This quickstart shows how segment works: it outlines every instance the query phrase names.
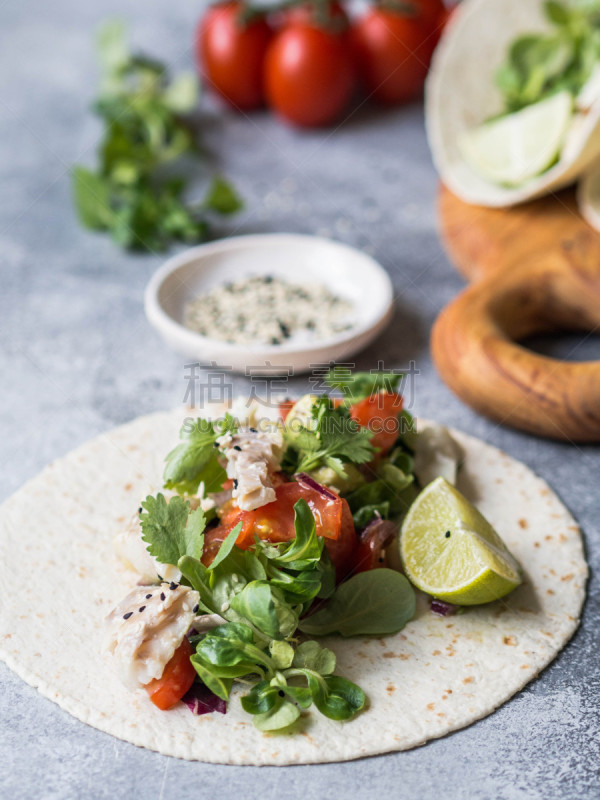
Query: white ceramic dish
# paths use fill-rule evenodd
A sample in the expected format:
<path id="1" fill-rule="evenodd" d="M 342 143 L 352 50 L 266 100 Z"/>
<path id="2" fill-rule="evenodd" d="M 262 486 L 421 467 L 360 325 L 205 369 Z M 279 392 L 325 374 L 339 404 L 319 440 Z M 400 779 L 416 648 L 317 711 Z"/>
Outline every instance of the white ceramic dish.
<path id="1" fill-rule="evenodd" d="M 389 276 L 375 260 L 362 252 L 337 242 L 313 236 L 293 234 L 267 234 L 233 237 L 192 248 L 171 258 L 152 277 L 145 291 L 145 310 L 148 320 L 172 348 L 203 363 L 213 363 L 240 372 L 272 372 L 274 368 L 295 373 L 308 371 L 312 365 L 342 360 L 364 348 L 383 330 L 390 320 L 393 306 L 393 289 Z M 203 336 L 185 327 L 183 323 L 185 306 L 190 300 L 217 285 L 252 275 L 268 274 L 295 283 L 320 283 L 353 304 L 356 310 L 355 322 L 351 328 L 331 338 L 295 344 L 242 346 Z"/>

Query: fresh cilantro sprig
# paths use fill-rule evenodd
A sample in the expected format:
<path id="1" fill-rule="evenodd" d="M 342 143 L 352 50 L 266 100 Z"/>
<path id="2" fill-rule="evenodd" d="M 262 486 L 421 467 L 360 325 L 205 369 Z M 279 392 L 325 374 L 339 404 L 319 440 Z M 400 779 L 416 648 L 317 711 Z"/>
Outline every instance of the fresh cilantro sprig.
<path id="1" fill-rule="evenodd" d="M 147 550 L 162 564 L 177 565 L 182 556 L 187 556 L 200 559 L 203 551 L 206 520 L 204 513 L 200 508 L 190 511 L 190 503 L 177 496 L 173 497 L 168 502 L 160 492 L 156 497 L 149 495 L 141 504 L 145 511 L 141 513 L 140 520 L 143 541 L 147 544 Z"/>
<path id="2" fill-rule="evenodd" d="M 183 74 L 169 80 L 165 65 L 155 60 L 130 54 L 126 46 L 123 25 L 117 21 L 105 25 L 100 31 L 99 47 L 103 73 L 100 95 L 93 108 L 104 122 L 104 134 L 98 150 L 99 167 L 95 170 L 76 165 L 72 177 L 74 201 L 81 223 L 89 229 L 110 232 L 117 243 L 127 248 L 161 250 L 174 241 L 196 242 L 207 237 L 210 213 L 229 214 L 239 210 L 241 203 L 232 186 L 219 176 L 212 180 L 201 203 L 191 204 L 185 200 L 189 164 L 182 162 L 189 156 L 202 156 L 196 133 L 186 115 L 195 107 L 197 99 L 197 82 L 194 76 Z M 174 167 L 181 164 L 181 175 L 174 174 Z"/>
<path id="3" fill-rule="evenodd" d="M 374 459 L 375 451 L 370 442 L 373 432 L 359 426 L 350 416 L 348 409 L 341 406 L 335 407 L 327 396 L 321 396 L 314 403 L 311 410 L 311 427 L 301 426 L 287 435 L 288 444 L 295 456 L 295 472 L 309 472 L 323 465 L 332 469 L 341 477 L 346 479 L 347 475 L 343 463 L 364 464 Z M 285 459 L 289 464 L 290 458 L 289 453 Z"/>
<path id="4" fill-rule="evenodd" d="M 496 82 L 503 95 L 506 112 L 513 112 L 559 91 L 567 89 L 575 96 L 580 92 L 600 59 L 600 3 L 595 0 L 577 0 L 568 4 L 550 0 L 544 3 L 544 12 L 554 28 L 550 32 L 526 34 L 515 39 L 510 46 L 506 59 L 497 72 Z"/>
<path id="5" fill-rule="evenodd" d="M 354 372 L 348 367 L 337 365 L 326 376 L 325 381 L 330 387 L 340 389 L 348 401 L 357 402 L 381 391 L 392 393 L 397 392 L 403 376 L 397 372 L 381 370 L 370 372 Z"/>
<path id="6" fill-rule="evenodd" d="M 181 442 L 167 455 L 163 476 L 164 488 L 174 490 L 181 494 L 195 494 L 202 481 L 206 493 L 219 491 L 227 477 L 225 470 L 220 464 L 216 439 L 226 433 L 234 433 L 237 429 L 237 421 L 228 413 L 223 420 L 215 422 L 199 418 L 195 421 L 187 420 L 182 427 L 180 433 Z"/>

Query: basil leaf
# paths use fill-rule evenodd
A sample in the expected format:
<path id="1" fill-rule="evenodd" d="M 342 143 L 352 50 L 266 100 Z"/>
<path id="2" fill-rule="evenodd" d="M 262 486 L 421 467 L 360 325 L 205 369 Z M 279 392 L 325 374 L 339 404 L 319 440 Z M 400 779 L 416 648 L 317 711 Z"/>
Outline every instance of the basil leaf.
<path id="1" fill-rule="evenodd" d="M 357 574 L 339 586 L 331 599 L 324 608 L 300 621 L 298 627 L 303 632 L 312 635 L 325 635 L 331 633 L 339 633 L 343 636 L 366 635 L 383 635 L 399 631 L 414 615 L 416 608 L 415 592 L 409 582 L 402 574 L 386 568 L 380 568 Z"/>
<path id="2" fill-rule="evenodd" d="M 312 640 L 302 643 L 297 647 L 293 657 L 292 667 L 302 669 L 307 668 L 317 672 L 322 675 L 327 675 L 334 672 L 336 664 L 336 657 L 334 652 L 326 648 L 321 647 L 316 641 Z"/>
<path id="3" fill-rule="evenodd" d="M 240 521 L 228 534 L 222 543 L 217 554 L 208 568 L 211 572 L 222 563 L 232 551 L 242 527 L 242 523 Z"/>

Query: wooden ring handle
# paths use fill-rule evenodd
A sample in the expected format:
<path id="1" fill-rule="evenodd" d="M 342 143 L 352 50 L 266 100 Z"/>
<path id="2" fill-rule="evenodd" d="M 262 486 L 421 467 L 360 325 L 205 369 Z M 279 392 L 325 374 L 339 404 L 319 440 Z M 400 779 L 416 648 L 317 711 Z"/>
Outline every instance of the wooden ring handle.
<path id="1" fill-rule="evenodd" d="M 596 258 L 578 258 L 576 243 L 571 239 L 555 252 L 542 254 L 536 263 L 522 264 L 522 269 L 494 270 L 466 290 L 442 311 L 432 330 L 432 355 L 441 376 L 450 388 L 477 411 L 502 423 L 552 438 L 575 441 L 600 441 L 600 362 L 566 362 L 535 354 L 517 343 L 532 334 L 564 330 L 595 331 L 600 325 L 600 261 Z"/>

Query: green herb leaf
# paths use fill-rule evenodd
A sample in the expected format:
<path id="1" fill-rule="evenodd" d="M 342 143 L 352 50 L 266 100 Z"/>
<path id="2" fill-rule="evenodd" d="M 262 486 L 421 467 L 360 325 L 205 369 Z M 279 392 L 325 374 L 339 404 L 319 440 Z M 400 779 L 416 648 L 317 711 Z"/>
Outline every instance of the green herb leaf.
<path id="1" fill-rule="evenodd" d="M 274 706 L 268 711 L 262 714 L 258 714 L 253 717 L 253 722 L 257 729 L 266 732 L 277 730 L 281 730 L 287 728 L 297 720 L 301 713 L 298 707 L 292 703 L 284 699 L 277 696 L 277 700 Z"/>
<path id="2" fill-rule="evenodd" d="M 224 215 L 232 214 L 240 210 L 243 206 L 241 199 L 231 184 L 221 177 L 215 177 L 212 182 L 206 195 L 204 203 L 206 208 Z"/>
<path id="3" fill-rule="evenodd" d="M 190 514 L 190 507 L 188 502 L 179 497 L 172 497 L 168 503 L 160 492 L 156 497 L 149 496 L 141 503 L 146 512 L 140 515 L 140 519 L 143 541 L 148 545 L 147 549 L 158 561 L 164 564 L 177 565 L 182 556 L 190 556 L 197 558 L 201 557 L 204 540 L 203 533 L 205 526 L 205 516 L 200 508 Z"/>
<path id="4" fill-rule="evenodd" d="M 216 444 L 217 438 L 227 432 L 234 432 L 237 428 L 237 422 L 228 414 L 221 424 L 199 418 L 194 422 L 186 421 L 180 431 L 181 442 L 167 455 L 163 478 L 165 488 L 174 490 L 182 494 L 193 494 L 197 492 L 200 482 L 204 483 L 205 493 L 220 491 L 227 476 L 225 471 L 219 462 L 219 456 Z"/>
<path id="5" fill-rule="evenodd" d="M 246 585 L 242 591 L 231 599 L 231 608 L 241 616 L 247 619 L 260 631 L 272 639 L 284 639 L 294 634 L 298 624 L 298 613 L 286 601 L 282 592 L 268 581 L 252 581 Z"/>
<path id="6" fill-rule="evenodd" d="M 378 476 L 375 480 L 365 484 L 345 497 L 353 514 L 355 525 L 359 529 L 365 527 L 377 514 L 385 519 L 397 519 L 406 513 L 417 494 L 417 490 L 414 484 L 414 476 L 406 473 L 401 469 L 393 464 L 391 460 L 382 464 L 378 471 Z M 412 466 L 410 456 L 406 455 L 406 460 L 397 455 L 396 460 L 403 462 L 405 466 Z"/>
<path id="7" fill-rule="evenodd" d="M 82 225 L 95 230 L 109 230 L 115 242 L 125 247 L 150 250 L 162 250 L 175 240 L 193 242 L 205 239 L 208 228 L 208 211 L 227 215 L 237 210 L 241 204 L 232 187 L 220 177 L 211 184 L 204 203 L 192 205 L 185 200 L 189 164 L 183 159 L 190 155 L 201 156 L 195 133 L 182 114 L 191 111 L 197 100 L 197 81 L 193 75 L 183 74 L 170 81 L 164 64 L 148 57 L 131 55 L 127 47 L 122 23 L 113 21 L 101 28 L 98 44 L 103 73 L 100 94 L 94 108 L 105 124 L 104 136 L 98 148 L 99 166 L 96 173 L 77 167 L 73 175 L 74 200 Z M 185 176 L 174 176 L 175 165 L 181 161 Z"/>
<path id="8" fill-rule="evenodd" d="M 208 568 L 211 572 L 228 557 L 231 552 L 242 529 L 242 523 L 240 522 L 230 531 L 222 543 L 217 554 Z"/>
<path id="9" fill-rule="evenodd" d="M 324 635 L 332 633 L 339 633 L 343 636 L 368 635 L 382 635 L 399 632 L 414 615 L 416 608 L 415 592 L 409 582 L 402 574 L 386 568 L 381 568 L 355 575 L 338 587 L 334 595 L 324 608 L 300 621 L 299 628 L 305 633 L 312 635 Z"/>
<path id="10" fill-rule="evenodd" d="M 329 675 L 322 677 L 311 671 L 307 671 L 308 682 L 312 695 L 313 701 L 320 712 L 325 716 L 334 720 L 342 720 L 349 719 L 365 707 L 366 697 L 363 691 L 357 685 L 342 677 L 333 675 Z"/>
<path id="11" fill-rule="evenodd" d="M 336 657 L 334 652 L 328 649 L 323 647 L 313 640 L 309 640 L 298 645 L 294 654 L 292 663 L 293 667 L 301 669 L 310 669 L 322 675 L 328 675 L 334 672 L 336 665 Z"/>
<path id="12" fill-rule="evenodd" d="M 106 178 L 83 167 L 78 166 L 73 169 L 72 176 L 72 187 L 74 200 L 79 219 L 84 226 L 92 230 L 107 230 L 114 222 L 114 213 L 110 206 L 111 199 L 110 194 L 110 188 Z"/>
<path id="13" fill-rule="evenodd" d="M 384 370 L 373 372 L 353 372 L 349 367 L 337 366 L 324 378 L 330 387 L 341 389 L 346 399 L 353 403 L 366 398 L 381 391 L 392 393 L 397 392 L 402 378 L 402 374 Z"/>
<path id="14" fill-rule="evenodd" d="M 303 427 L 295 432 L 289 446 L 298 453 L 296 472 L 309 472 L 321 466 L 331 467 L 342 479 L 347 477 L 344 467 L 344 462 L 359 464 L 371 461 L 376 453 L 370 442 L 372 434 L 368 429 L 362 428 L 351 418 L 348 410 L 343 407 L 334 408 L 329 398 L 322 396 L 317 399 L 312 408 L 313 428 Z"/>
<path id="15" fill-rule="evenodd" d="M 294 657 L 294 649 L 288 642 L 281 640 L 272 640 L 269 645 L 269 652 L 276 669 L 281 670 L 291 667 Z"/>

